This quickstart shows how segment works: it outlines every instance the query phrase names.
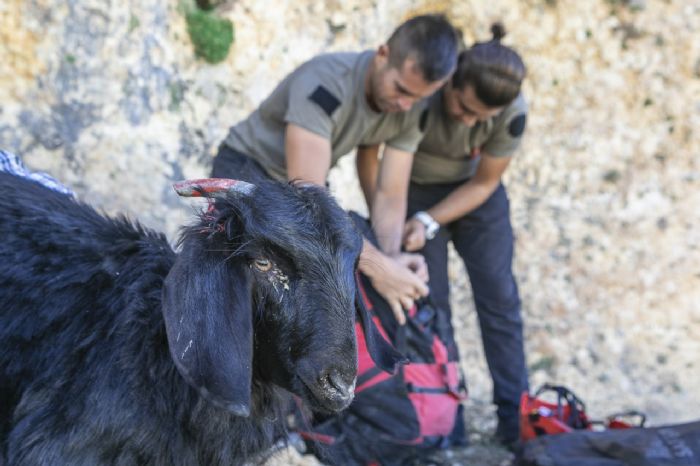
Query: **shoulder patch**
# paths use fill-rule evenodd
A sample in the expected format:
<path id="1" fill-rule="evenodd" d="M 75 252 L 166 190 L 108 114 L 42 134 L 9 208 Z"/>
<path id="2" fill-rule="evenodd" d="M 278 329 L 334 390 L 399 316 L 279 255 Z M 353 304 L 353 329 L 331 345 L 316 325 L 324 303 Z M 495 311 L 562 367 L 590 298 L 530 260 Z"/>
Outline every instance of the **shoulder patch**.
<path id="1" fill-rule="evenodd" d="M 427 125 L 428 115 L 428 108 L 427 108 L 422 111 L 422 112 L 419 119 L 419 130 L 424 133 Z"/>
<path id="2" fill-rule="evenodd" d="M 313 92 L 309 97 L 310 100 L 320 106 L 329 117 L 331 116 L 340 104 L 340 100 L 336 97 L 322 85 L 319 85 Z"/>
<path id="3" fill-rule="evenodd" d="M 509 134 L 513 137 L 518 137 L 522 135 L 525 129 L 526 123 L 526 114 L 519 114 L 512 119 L 508 127 Z"/>

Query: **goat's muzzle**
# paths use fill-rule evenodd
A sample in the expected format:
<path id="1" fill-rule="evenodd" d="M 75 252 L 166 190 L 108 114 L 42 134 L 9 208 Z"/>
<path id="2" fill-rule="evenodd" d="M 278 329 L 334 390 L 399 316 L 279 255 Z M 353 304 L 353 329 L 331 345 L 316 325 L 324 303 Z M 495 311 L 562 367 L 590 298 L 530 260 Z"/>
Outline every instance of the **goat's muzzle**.
<path id="1" fill-rule="evenodd" d="M 356 369 L 331 364 L 317 369 L 318 361 L 308 358 L 299 362 L 298 376 L 311 396 L 308 400 L 313 408 L 325 411 L 335 412 L 347 408 L 353 399 L 356 382 Z"/>

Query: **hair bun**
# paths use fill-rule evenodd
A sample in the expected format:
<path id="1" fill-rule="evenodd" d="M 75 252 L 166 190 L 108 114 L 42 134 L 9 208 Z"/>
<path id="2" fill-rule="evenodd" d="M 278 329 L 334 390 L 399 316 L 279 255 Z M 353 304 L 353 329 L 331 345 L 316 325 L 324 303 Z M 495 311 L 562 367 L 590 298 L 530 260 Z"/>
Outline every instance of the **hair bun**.
<path id="1" fill-rule="evenodd" d="M 493 36 L 492 40 L 499 41 L 506 35 L 506 31 L 504 25 L 500 22 L 497 22 L 493 23 L 490 29 Z"/>

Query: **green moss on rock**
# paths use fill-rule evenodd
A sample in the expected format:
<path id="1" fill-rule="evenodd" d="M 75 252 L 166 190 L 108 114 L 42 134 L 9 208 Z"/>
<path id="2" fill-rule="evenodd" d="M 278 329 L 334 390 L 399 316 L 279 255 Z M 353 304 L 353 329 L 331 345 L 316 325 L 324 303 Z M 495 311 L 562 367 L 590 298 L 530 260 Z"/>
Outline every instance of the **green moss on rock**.
<path id="1" fill-rule="evenodd" d="M 234 33 L 233 24 L 228 19 L 216 17 L 213 13 L 203 11 L 199 9 L 194 9 L 186 14 L 187 29 L 195 49 L 195 54 L 199 57 L 210 63 L 217 63 L 223 61 L 227 55 L 234 38 Z"/>

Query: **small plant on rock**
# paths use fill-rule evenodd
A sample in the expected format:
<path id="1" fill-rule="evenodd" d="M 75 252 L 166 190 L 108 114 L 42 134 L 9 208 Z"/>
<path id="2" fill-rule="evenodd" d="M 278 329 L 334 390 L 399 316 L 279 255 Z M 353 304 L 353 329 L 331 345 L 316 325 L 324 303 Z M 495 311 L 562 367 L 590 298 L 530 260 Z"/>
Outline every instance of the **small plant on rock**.
<path id="1" fill-rule="evenodd" d="M 218 63 L 224 60 L 228 54 L 230 47 L 234 40 L 234 28 L 232 22 L 225 18 L 218 17 L 214 12 L 208 11 L 204 11 L 196 6 L 187 10 L 185 16 L 189 35 L 195 50 L 195 54 L 209 63 Z"/>

